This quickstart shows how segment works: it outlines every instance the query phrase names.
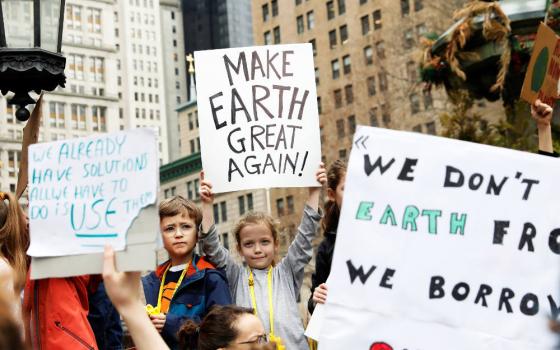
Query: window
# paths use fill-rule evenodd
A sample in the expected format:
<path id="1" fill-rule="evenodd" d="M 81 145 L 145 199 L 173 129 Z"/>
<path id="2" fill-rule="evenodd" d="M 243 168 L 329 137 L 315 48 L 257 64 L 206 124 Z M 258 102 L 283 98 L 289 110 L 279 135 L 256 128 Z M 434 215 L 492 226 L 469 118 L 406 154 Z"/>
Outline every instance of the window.
<path id="1" fill-rule="evenodd" d="M 353 135 L 355 133 L 356 129 L 356 119 L 354 115 L 352 115 L 347 118 L 348 124 L 348 126 L 349 134 Z"/>
<path id="2" fill-rule="evenodd" d="M 271 34 L 270 31 L 266 31 L 264 34 L 264 44 L 267 45 L 271 44 L 272 42 Z"/>
<path id="3" fill-rule="evenodd" d="M 229 237 L 228 233 L 225 233 L 221 234 L 222 245 L 223 245 L 225 249 L 229 249 Z"/>
<path id="4" fill-rule="evenodd" d="M 268 4 L 264 4 L 262 7 L 262 14 L 263 22 L 267 22 L 269 18 L 269 8 Z"/>
<path id="5" fill-rule="evenodd" d="M 19 170 L 19 161 L 21 158 L 21 151 L 9 150 L 8 153 L 8 166 L 9 176 L 11 177 L 15 177 Z"/>
<path id="6" fill-rule="evenodd" d="M 385 58 L 385 54 L 384 41 L 380 41 L 376 43 L 376 50 L 377 56 L 379 59 L 383 59 Z"/>
<path id="7" fill-rule="evenodd" d="M 272 0 L 271 2 L 272 16 L 274 17 L 278 15 L 278 1 L 276 0 Z"/>
<path id="8" fill-rule="evenodd" d="M 414 93 L 409 96 L 411 109 L 411 113 L 414 114 L 419 112 L 420 110 L 420 100 L 419 96 L 415 93 Z"/>
<path id="9" fill-rule="evenodd" d="M 214 217 L 216 223 L 220 223 L 221 222 L 220 217 L 219 205 L 220 204 L 216 203 L 213 205 L 213 209 Z"/>
<path id="10" fill-rule="evenodd" d="M 245 214 L 246 210 L 245 205 L 245 197 L 243 196 L 238 196 L 239 216 Z"/>
<path id="11" fill-rule="evenodd" d="M 174 20 L 175 18 L 175 12 L 173 11 L 171 11 L 171 19 Z"/>
<path id="12" fill-rule="evenodd" d="M 370 32 L 370 27 L 369 16 L 367 15 L 362 17 L 361 16 L 361 21 L 362 35 L 365 35 Z"/>
<path id="13" fill-rule="evenodd" d="M 378 108 L 376 107 L 372 107 L 374 108 L 370 108 L 368 113 L 369 113 L 370 126 L 374 126 L 375 127 L 379 125 L 378 122 Z"/>
<path id="14" fill-rule="evenodd" d="M 402 34 L 404 35 L 403 40 L 403 46 L 405 49 L 409 49 L 413 47 L 414 43 L 414 34 L 412 29 L 408 29 Z"/>
<path id="15" fill-rule="evenodd" d="M 93 131 L 99 131 L 104 132 L 107 130 L 106 125 L 106 107 L 96 106 L 92 106 L 92 115 Z"/>
<path id="16" fill-rule="evenodd" d="M 387 76 L 385 72 L 381 72 L 378 74 L 379 84 L 379 90 L 382 91 L 387 91 L 388 87 L 388 85 Z"/>
<path id="17" fill-rule="evenodd" d="M 435 122 L 432 121 L 425 124 L 426 128 L 426 132 L 431 135 L 436 135 L 436 126 Z"/>
<path id="18" fill-rule="evenodd" d="M 351 73 L 351 60 L 350 55 L 345 55 L 347 56 L 343 56 L 342 61 L 343 59 L 343 71 L 345 75 Z"/>
<path id="19" fill-rule="evenodd" d="M 335 47 L 337 44 L 337 39 L 336 30 L 331 30 L 329 33 L 329 44 L 331 49 Z"/>
<path id="20" fill-rule="evenodd" d="M 90 80 L 92 81 L 99 82 L 103 82 L 104 80 L 104 59 L 100 57 L 92 57 L 89 59 L 90 69 Z"/>
<path id="21" fill-rule="evenodd" d="M 338 0 L 338 7 L 339 15 L 341 15 L 345 13 L 346 9 L 345 4 L 345 0 Z"/>
<path id="22" fill-rule="evenodd" d="M 347 25 L 344 25 L 339 28 L 340 32 L 340 38 L 341 44 L 345 44 L 347 42 L 348 38 L 348 32 Z"/>
<path id="23" fill-rule="evenodd" d="M 317 101 L 318 113 L 321 114 L 322 112 L 321 97 L 317 97 Z"/>
<path id="24" fill-rule="evenodd" d="M 279 44 L 281 41 L 280 27 L 278 26 L 277 26 L 273 29 L 274 41 L 275 44 Z"/>
<path id="25" fill-rule="evenodd" d="M 288 214 L 292 214 L 295 212 L 294 199 L 292 195 L 286 197 L 287 208 L 287 212 Z"/>
<path id="26" fill-rule="evenodd" d="M 315 70 L 315 79 L 316 85 L 319 85 L 320 79 L 319 70 L 320 69 L 316 67 Z"/>
<path id="27" fill-rule="evenodd" d="M 302 1 L 303 0 L 295 0 L 295 4 L 296 6 L 301 5 Z"/>
<path id="28" fill-rule="evenodd" d="M 346 149 L 340 149 L 339 152 L 339 159 L 345 160 L 347 155 L 347 153 Z"/>
<path id="29" fill-rule="evenodd" d="M 346 102 L 347 104 L 351 104 L 353 101 L 353 86 L 351 85 L 347 85 L 344 87 Z"/>
<path id="30" fill-rule="evenodd" d="M 189 200 L 193 200 L 194 198 L 193 186 L 193 182 L 192 181 L 188 181 L 190 182 L 187 182 L 187 197 Z"/>
<path id="31" fill-rule="evenodd" d="M 337 59 L 332 61 L 331 62 L 332 78 L 334 79 L 338 79 L 340 75 L 340 71 L 339 60 Z"/>
<path id="32" fill-rule="evenodd" d="M 101 11 L 100 9 L 88 8 L 87 11 L 87 25 L 89 32 L 96 33 L 101 33 Z"/>
<path id="33" fill-rule="evenodd" d="M 80 130 L 86 130 L 86 110 L 87 106 L 85 105 L 72 104 L 71 106 L 71 110 L 72 128 Z"/>
<path id="34" fill-rule="evenodd" d="M 374 30 L 378 30 L 382 28 L 382 21 L 381 14 L 381 10 L 377 10 L 373 12 L 373 24 Z"/>
<path id="35" fill-rule="evenodd" d="M 340 119 L 336 121 L 337 135 L 339 139 L 340 139 L 344 138 L 345 134 L 345 130 L 344 119 Z"/>
<path id="36" fill-rule="evenodd" d="M 190 153 L 193 154 L 196 152 L 195 143 L 194 139 L 189 141 L 190 145 Z"/>
<path id="37" fill-rule="evenodd" d="M 388 104 L 384 103 L 382 105 L 381 103 L 382 118 L 384 125 L 388 126 L 391 122 L 391 119 L 390 108 Z"/>
<path id="38" fill-rule="evenodd" d="M 283 216 L 285 213 L 284 203 L 284 199 L 282 198 L 280 198 L 276 200 L 277 214 L 279 216 Z"/>
<path id="39" fill-rule="evenodd" d="M 427 110 L 433 107 L 433 98 L 430 90 L 427 90 L 423 92 L 424 107 Z"/>
<path id="40" fill-rule="evenodd" d="M 410 11 L 410 5 L 409 0 L 400 0 L 401 6 L 401 13 L 402 17 L 405 17 L 409 15 Z"/>
<path id="41" fill-rule="evenodd" d="M 251 211 L 254 209 L 253 202 L 253 195 L 254 194 L 250 193 L 246 195 L 247 204 L 247 208 L 250 212 Z"/>
<path id="42" fill-rule="evenodd" d="M 308 30 L 312 30 L 314 28 L 315 24 L 314 15 L 314 11 L 310 11 L 308 12 L 307 13 L 307 26 Z"/>
<path id="43" fill-rule="evenodd" d="M 334 1 L 329 1 L 326 3 L 327 17 L 329 21 L 335 17 L 334 5 Z"/>
<path id="44" fill-rule="evenodd" d="M 312 46 L 313 55 L 316 56 L 317 54 L 316 42 L 315 39 L 311 39 L 309 42 Z"/>
<path id="45" fill-rule="evenodd" d="M 412 128 L 412 131 L 420 133 L 422 132 L 422 125 L 420 124 L 418 124 Z"/>
<path id="46" fill-rule="evenodd" d="M 362 5 L 363 5 L 367 3 L 367 0 L 361 0 L 359 1 L 361 6 Z"/>
<path id="47" fill-rule="evenodd" d="M 368 65 L 372 65 L 373 63 L 373 51 L 371 46 L 367 46 L 363 49 L 365 64 Z"/>
<path id="48" fill-rule="evenodd" d="M 297 33 L 300 34 L 304 32 L 304 22 L 303 15 L 301 15 L 296 18 L 297 29 Z"/>
<path id="49" fill-rule="evenodd" d="M 417 74 L 416 63 L 413 61 L 408 61 L 406 67 L 408 78 L 411 82 L 416 82 L 418 78 Z"/>
<path id="50" fill-rule="evenodd" d="M 334 96 L 335 104 L 335 108 L 340 108 L 342 105 L 342 90 L 340 89 L 336 89 L 338 90 L 334 90 Z"/>
<path id="51" fill-rule="evenodd" d="M 220 203 L 221 214 L 221 218 L 223 222 L 228 220 L 227 217 L 227 211 L 226 202 L 224 201 Z"/>
<path id="52" fill-rule="evenodd" d="M 65 19 L 67 24 L 69 28 L 74 29 L 81 30 L 82 24 L 82 6 L 80 6 L 68 4 L 67 6 L 66 4 L 66 17 Z"/>
<path id="53" fill-rule="evenodd" d="M 416 33 L 418 38 L 425 36 L 425 34 L 429 31 L 424 23 L 422 23 L 416 26 Z"/>
<path id="54" fill-rule="evenodd" d="M 371 76 L 367 78 L 367 86 L 368 96 L 374 96 L 376 93 L 376 84 L 375 77 L 373 76 Z"/>
<path id="55" fill-rule="evenodd" d="M 423 0 L 414 0 L 414 5 L 416 13 L 417 12 L 423 9 L 424 8 L 423 4 Z"/>
<path id="56" fill-rule="evenodd" d="M 49 102 L 49 111 L 50 127 L 56 128 L 58 127 L 63 128 L 65 127 L 65 123 L 64 108 L 65 107 L 64 103 L 54 102 Z"/>

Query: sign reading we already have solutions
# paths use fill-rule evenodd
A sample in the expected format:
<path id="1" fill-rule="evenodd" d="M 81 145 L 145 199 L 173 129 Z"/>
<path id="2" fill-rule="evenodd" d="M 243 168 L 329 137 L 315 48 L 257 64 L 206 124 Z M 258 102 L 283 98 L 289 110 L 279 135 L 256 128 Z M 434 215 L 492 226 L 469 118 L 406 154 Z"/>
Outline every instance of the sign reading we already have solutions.
<path id="1" fill-rule="evenodd" d="M 430 136 L 368 127 L 358 127 L 349 162 L 343 204 L 331 272 L 326 316 L 319 338 L 319 349 L 393 349 L 442 350 L 551 349 L 556 339 L 547 327 L 549 318 L 557 319 L 560 313 L 560 185 L 560 167 L 557 159 L 539 155 Z"/>
<path id="2" fill-rule="evenodd" d="M 310 44 L 294 44 L 204 51 L 195 52 L 198 110 L 203 168 L 207 177 L 213 184 L 215 193 L 254 188 L 316 186 L 315 172 L 321 160 L 320 135 L 312 48 Z"/>
<path id="3" fill-rule="evenodd" d="M 127 230 L 143 208 L 156 202 L 158 187 L 158 158 L 155 132 L 149 129 L 137 129 L 132 131 L 112 133 L 48 143 L 34 144 L 29 149 L 28 189 L 31 242 L 28 254 L 35 257 L 63 256 L 101 252 L 105 243 L 109 243 L 117 250 L 123 250 L 126 245 Z"/>

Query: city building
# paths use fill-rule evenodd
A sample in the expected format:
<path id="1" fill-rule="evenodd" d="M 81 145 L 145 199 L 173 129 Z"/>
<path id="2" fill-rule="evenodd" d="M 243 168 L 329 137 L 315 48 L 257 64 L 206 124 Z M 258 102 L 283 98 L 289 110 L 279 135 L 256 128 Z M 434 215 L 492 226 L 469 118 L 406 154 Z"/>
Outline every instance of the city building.
<path id="1" fill-rule="evenodd" d="M 225 48 L 249 46 L 253 45 L 252 11 L 250 0 L 182 0 L 185 47 L 186 54 L 192 54 L 198 50 L 205 50 Z M 191 80 L 187 76 L 189 88 L 191 84 Z M 189 94 L 188 98 L 195 98 Z"/>
<path id="2" fill-rule="evenodd" d="M 42 108 L 42 120 L 38 142 L 52 141 L 84 136 L 101 132 L 110 132 L 140 127 L 151 127 L 158 131 L 160 163 L 165 163 L 169 160 L 168 134 L 175 138 L 178 153 L 178 134 L 175 107 L 186 94 L 182 17 L 178 1 L 173 1 L 135 0 L 118 1 L 108 0 L 68 0 L 66 4 L 62 51 L 67 60 L 65 73 L 67 78 L 66 87 L 45 94 Z M 16 108 L 7 105 L 5 97 L 0 96 L 0 190 L 14 191 L 17 180 L 24 123 L 17 122 L 14 116 Z M 7 28 L 17 27 L 19 19 L 13 16 L 13 21 L 6 23 Z"/>

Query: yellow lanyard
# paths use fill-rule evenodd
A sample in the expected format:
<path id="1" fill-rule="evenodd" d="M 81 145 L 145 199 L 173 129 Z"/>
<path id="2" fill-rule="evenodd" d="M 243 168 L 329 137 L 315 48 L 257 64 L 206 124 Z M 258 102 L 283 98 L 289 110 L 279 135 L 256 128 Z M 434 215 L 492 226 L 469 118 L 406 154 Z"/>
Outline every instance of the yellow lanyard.
<path id="1" fill-rule="evenodd" d="M 267 274 L 268 294 L 269 312 L 270 332 L 271 336 L 274 336 L 274 316 L 272 296 L 272 292 L 273 288 L 272 283 L 272 266 L 270 266 Z M 255 315 L 257 315 L 257 307 L 255 294 L 254 287 L 254 278 L 252 270 L 248 266 L 249 272 L 249 286 L 252 305 Z"/>
<path id="2" fill-rule="evenodd" d="M 166 275 L 172 264 L 169 264 L 164 273 L 162 279 L 160 286 L 157 302 L 157 306 L 154 308 L 151 304 L 146 305 L 146 310 L 149 316 L 156 315 L 161 314 L 161 304 Z M 173 292 L 171 299 L 172 299 L 175 293 L 181 284 L 184 277 L 190 265 L 189 261 L 182 272 Z"/>

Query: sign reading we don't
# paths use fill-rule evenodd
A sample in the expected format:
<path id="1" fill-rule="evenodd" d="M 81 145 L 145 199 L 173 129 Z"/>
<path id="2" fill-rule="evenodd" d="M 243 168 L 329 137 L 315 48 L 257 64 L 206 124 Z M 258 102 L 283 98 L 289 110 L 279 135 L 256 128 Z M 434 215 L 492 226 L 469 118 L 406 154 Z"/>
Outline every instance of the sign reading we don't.
<path id="1" fill-rule="evenodd" d="M 52 257 L 102 252 L 105 243 L 110 243 L 117 251 L 125 248 L 127 231 L 142 209 L 156 202 L 158 186 L 159 163 L 156 145 L 156 135 L 152 129 L 137 129 L 132 131 L 104 134 L 55 142 L 35 144 L 29 147 L 28 189 L 31 242 L 28 254 L 34 257 Z"/>
<path id="2" fill-rule="evenodd" d="M 215 192 L 222 192 L 254 188 L 277 187 L 300 187 L 317 185 L 314 174 L 321 158 L 318 114 L 312 49 L 310 44 L 296 44 L 203 51 L 195 52 L 197 87 L 197 98 L 203 166 L 207 177 L 213 183 Z"/>

